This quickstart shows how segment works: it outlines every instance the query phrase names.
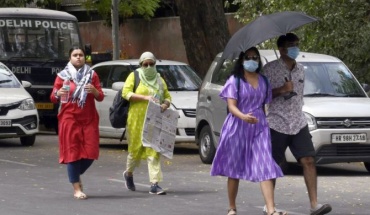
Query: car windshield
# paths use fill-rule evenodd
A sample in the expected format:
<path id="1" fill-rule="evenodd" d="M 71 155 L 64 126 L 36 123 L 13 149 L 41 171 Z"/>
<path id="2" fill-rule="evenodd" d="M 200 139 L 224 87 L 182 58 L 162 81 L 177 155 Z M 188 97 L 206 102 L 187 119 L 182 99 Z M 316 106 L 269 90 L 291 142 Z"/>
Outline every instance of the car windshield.
<path id="1" fill-rule="evenodd" d="M 198 91 L 202 81 L 200 78 L 190 66 L 186 65 L 156 65 L 157 72 L 158 71 L 161 75 L 161 77 L 165 80 L 169 91 Z"/>
<path id="2" fill-rule="evenodd" d="M 331 97 L 367 97 L 359 84 L 354 77 L 343 63 L 337 62 L 329 62 L 325 63 L 321 62 L 317 63 L 307 62 L 301 62 L 304 66 L 305 70 L 305 74 L 304 97 L 320 97 L 324 96 Z"/>
<path id="3" fill-rule="evenodd" d="M 20 84 L 17 80 L 16 78 L 8 68 L 2 65 L 0 65 L 0 88 L 20 88 L 21 85 Z"/>

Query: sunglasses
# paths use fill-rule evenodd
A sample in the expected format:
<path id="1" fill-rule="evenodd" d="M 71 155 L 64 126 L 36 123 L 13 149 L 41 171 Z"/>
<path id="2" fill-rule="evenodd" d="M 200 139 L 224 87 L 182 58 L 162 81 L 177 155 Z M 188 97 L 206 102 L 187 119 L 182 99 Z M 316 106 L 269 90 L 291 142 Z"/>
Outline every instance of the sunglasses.
<path id="1" fill-rule="evenodd" d="M 152 67 L 156 64 L 152 62 L 148 63 L 144 63 L 141 65 L 145 68 L 149 67 L 148 66 Z"/>
<path id="2" fill-rule="evenodd" d="M 245 56 L 244 58 L 247 60 L 252 60 L 256 61 L 259 60 L 259 56 L 257 55 L 253 55 L 255 56 Z"/>

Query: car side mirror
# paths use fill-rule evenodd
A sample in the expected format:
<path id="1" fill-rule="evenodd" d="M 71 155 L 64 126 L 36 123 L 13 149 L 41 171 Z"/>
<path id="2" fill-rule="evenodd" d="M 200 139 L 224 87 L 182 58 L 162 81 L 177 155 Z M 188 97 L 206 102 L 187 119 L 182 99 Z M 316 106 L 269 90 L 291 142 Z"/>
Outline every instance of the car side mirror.
<path id="1" fill-rule="evenodd" d="M 116 91 L 118 91 L 122 89 L 124 85 L 124 82 L 114 82 L 112 85 L 112 89 Z"/>
<path id="2" fill-rule="evenodd" d="M 23 81 L 21 81 L 23 87 L 26 88 L 30 88 L 32 85 L 30 82 L 26 81 L 21 80 Z"/>

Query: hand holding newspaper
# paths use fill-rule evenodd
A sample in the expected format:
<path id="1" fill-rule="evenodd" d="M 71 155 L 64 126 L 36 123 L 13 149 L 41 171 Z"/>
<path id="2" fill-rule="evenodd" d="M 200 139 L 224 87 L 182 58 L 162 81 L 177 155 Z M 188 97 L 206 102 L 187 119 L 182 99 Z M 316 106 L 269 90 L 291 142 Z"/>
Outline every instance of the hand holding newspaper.
<path id="1" fill-rule="evenodd" d="M 142 136 L 142 140 L 143 146 L 152 148 L 156 151 L 160 153 L 168 158 L 172 159 L 173 155 L 176 133 L 177 124 L 179 116 L 178 112 L 170 109 L 165 110 L 167 111 L 162 112 L 159 104 L 153 102 L 149 102 L 144 122 L 144 127 Z"/>

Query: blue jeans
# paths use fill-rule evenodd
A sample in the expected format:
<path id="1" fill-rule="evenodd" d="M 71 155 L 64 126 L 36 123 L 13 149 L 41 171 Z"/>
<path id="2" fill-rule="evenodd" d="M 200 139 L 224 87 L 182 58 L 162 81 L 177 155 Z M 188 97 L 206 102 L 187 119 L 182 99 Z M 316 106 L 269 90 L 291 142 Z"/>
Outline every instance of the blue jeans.
<path id="1" fill-rule="evenodd" d="M 94 160 L 90 159 L 80 159 L 82 160 L 75 161 L 67 164 L 67 168 L 69 180 L 72 183 L 76 183 L 80 181 L 80 175 L 81 175 L 90 167 Z"/>

